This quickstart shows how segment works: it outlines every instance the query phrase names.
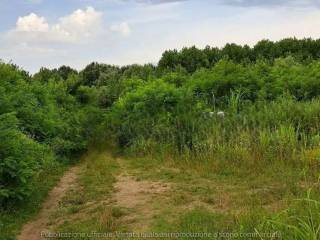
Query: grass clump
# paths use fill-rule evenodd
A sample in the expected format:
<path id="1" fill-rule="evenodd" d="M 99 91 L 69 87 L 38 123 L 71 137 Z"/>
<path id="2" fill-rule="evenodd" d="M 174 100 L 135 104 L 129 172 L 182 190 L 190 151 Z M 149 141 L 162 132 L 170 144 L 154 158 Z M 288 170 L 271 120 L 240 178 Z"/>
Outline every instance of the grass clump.
<path id="1" fill-rule="evenodd" d="M 263 229 L 269 229 L 280 232 L 282 236 L 282 239 L 305 240 L 316 240 L 320 238 L 320 202 L 314 199 L 311 195 L 311 191 L 307 191 L 309 192 L 305 198 L 297 199 L 293 205 L 289 208 L 273 218 L 274 219 L 269 220 L 264 223 Z"/>

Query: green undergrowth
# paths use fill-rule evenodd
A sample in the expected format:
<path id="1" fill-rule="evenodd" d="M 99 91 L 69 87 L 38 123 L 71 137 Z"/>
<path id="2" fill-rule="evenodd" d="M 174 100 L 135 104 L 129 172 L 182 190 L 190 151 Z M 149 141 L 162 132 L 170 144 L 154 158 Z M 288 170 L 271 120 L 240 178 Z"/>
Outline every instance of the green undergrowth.
<path id="1" fill-rule="evenodd" d="M 0 215 L 0 240 L 8 240 L 15 239 L 15 237 L 19 232 L 23 224 L 29 221 L 35 217 L 41 208 L 42 204 L 48 193 L 56 184 L 60 178 L 63 174 L 67 167 L 66 165 L 58 164 L 54 166 L 54 167 L 42 170 L 33 181 L 32 186 L 36 186 L 32 192 L 29 199 L 11 204 L 5 209 L 1 210 Z"/>

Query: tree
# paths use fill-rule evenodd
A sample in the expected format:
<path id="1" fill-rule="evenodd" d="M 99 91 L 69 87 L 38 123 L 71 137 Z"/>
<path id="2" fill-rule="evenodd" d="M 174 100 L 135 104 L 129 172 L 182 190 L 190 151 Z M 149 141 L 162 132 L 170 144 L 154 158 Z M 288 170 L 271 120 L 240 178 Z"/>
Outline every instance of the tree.
<path id="1" fill-rule="evenodd" d="M 71 68 L 71 67 L 63 65 L 64 66 L 59 67 L 57 71 L 60 76 L 63 80 L 67 80 L 69 76 L 69 75 L 73 74 L 73 75 L 77 74 L 77 71 L 76 70 Z"/>

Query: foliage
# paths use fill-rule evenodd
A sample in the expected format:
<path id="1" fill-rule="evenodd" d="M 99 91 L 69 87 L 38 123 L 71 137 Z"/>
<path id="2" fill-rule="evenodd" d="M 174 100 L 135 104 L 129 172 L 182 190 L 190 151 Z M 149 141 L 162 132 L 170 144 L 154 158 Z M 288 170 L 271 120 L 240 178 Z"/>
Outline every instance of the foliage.
<path id="1" fill-rule="evenodd" d="M 246 45 L 243 46 L 235 44 L 227 44 L 222 48 L 213 48 L 208 46 L 204 49 L 198 49 L 194 46 L 189 48 L 184 48 L 180 51 L 176 50 L 165 51 L 162 56 L 159 62 L 159 68 L 163 70 L 173 70 L 180 66 L 186 69 L 190 74 L 201 68 L 209 68 L 214 65 L 220 60 L 226 58 L 234 61 L 238 63 L 253 63 L 263 59 L 271 62 L 278 58 L 286 57 L 290 55 L 294 57 L 297 61 L 302 62 L 319 59 L 320 55 L 320 40 L 304 39 L 288 38 L 277 42 L 275 42 L 268 40 L 263 40 L 259 42 L 252 48 Z"/>
<path id="2" fill-rule="evenodd" d="M 121 146 L 130 146 L 140 140 L 150 138 L 156 141 L 164 144 L 169 143 L 181 150 L 185 147 L 193 148 L 193 135 L 197 130 L 200 125 L 195 122 L 201 118 L 204 106 L 197 101 L 193 101 L 193 97 L 189 95 L 181 89 L 176 88 L 175 85 L 160 80 L 151 82 L 137 88 L 137 89 L 126 94 L 114 105 L 109 115 L 113 129 L 116 133 Z"/>
<path id="3" fill-rule="evenodd" d="M 117 143 L 120 149 L 140 155 L 169 156 L 180 161 L 184 159 L 194 162 L 209 162 L 215 171 L 226 172 L 242 169 L 262 169 L 267 164 L 303 168 L 313 176 L 319 170 L 320 122 L 320 40 L 305 39 L 299 40 L 294 38 L 274 42 L 267 40 L 260 41 L 253 47 L 228 44 L 222 48 L 208 47 L 201 49 L 194 47 L 165 51 L 157 66 L 151 64 L 125 66 L 121 67 L 93 62 L 79 72 L 67 66 L 52 70 L 44 68 L 32 76 L 12 64 L 0 63 L 0 203 L 4 208 L 10 200 L 18 201 L 27 199 L 37 188 L 32 188 L 32 184 L 38 178 L 38 173 L 60 162 L 68 162 L 72 155 L 80 153 L 90 145 L 99 141 Z"/>
<path id="4" fill-rule="evenodd" d="M 93 134 L 95 126 L 99 124 L 99 117 L 92 121 L 93 116 L 100 116 L 98 107 L 94 101 L 86 102 L 87 106 L 83 106 L 81 101 L 78 102 L 76 97 L 70 94 L 73 88 L 77 86 L 78 82 L 75 71 L 67 67 L 63 67 L 58 70 L 41 69 L 39 73 L 31 77 L 23 71 L 15 66 L 8 64 L 0 63 L 0 134 L 1 138 L 0 149 L 0 173 L 1 185 L 0 204 L 5 205 L 10 200 L 23 200 L 32 193 L 32 182 L 43 169 L 65 159 L 73 154 L 84 150 Z M 63 73 L 63 77 L 67 77 L 67 79 L 60 78 L 59 71 Z"/>
<path id="5" fill-rule="evenodd" d="M 1 160 L 0 165 L 0 203 L 3 204 L 9 200 L 22 199 L 30 194 L 30 181 L 32 177 L 39 168 L 40 166 L 45 164 L 45 162 L 51 160 L 50 150 L 45 146 L 41 145 L 25 135 L 18 128 L 18 121 L 14 114 L 15 113 L 9 113 L 0 115 L 0 156 Z"/>

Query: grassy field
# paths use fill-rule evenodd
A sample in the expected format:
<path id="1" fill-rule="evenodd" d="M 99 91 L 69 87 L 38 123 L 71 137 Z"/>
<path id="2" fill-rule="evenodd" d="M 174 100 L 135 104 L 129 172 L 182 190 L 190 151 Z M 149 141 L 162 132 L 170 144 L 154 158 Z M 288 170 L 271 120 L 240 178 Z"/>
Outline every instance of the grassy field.
<path id="1" fill-rule="evenodd" d="M 58 208 L 50 217 L 50 233 L 73 233 L 70 239 L 98 239 L 102 236 L 107 236 L 112 239 L 128 239 L 133 233 L 156 234 L 175 233 L 172 237 L 160 239 L 193 239 L 187 233 L 212 235 L 199 235 L 199 239 L 317 239 L 320 224 L 319 203 L 312 200 L 320 198 L 319 182 L 307 180 L 303 173 L 298 168 L 280 172 L 278 168 L 270 167 L 259 173 L 244 171 L 242 175 L 240 170 L 227 174 L 218 173 L 208 165 L 202 164 L 192 167 L 188 162 L 131 157 L 122 157 L 104 149 L 91 151 L 84 157 L 76 187 L 72 188 L 62 200 Z M 154 235 L 151 239 L 159 239 Z"/>

